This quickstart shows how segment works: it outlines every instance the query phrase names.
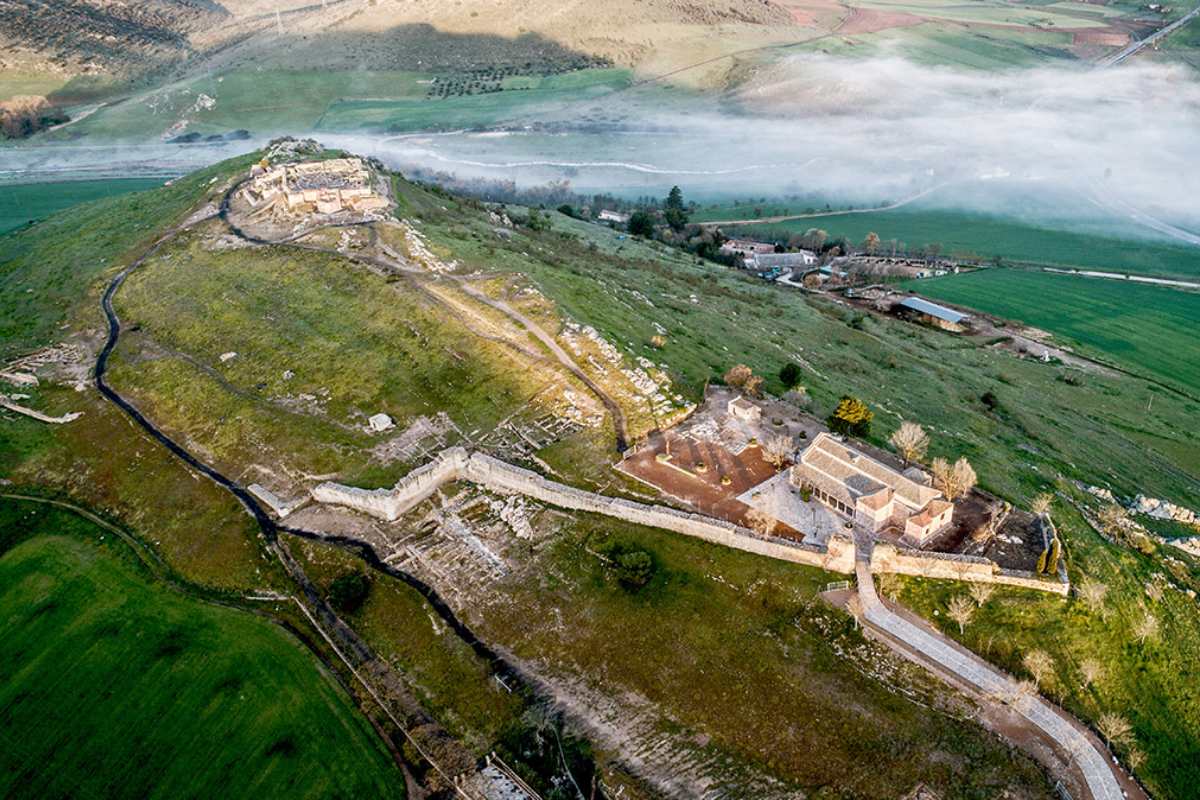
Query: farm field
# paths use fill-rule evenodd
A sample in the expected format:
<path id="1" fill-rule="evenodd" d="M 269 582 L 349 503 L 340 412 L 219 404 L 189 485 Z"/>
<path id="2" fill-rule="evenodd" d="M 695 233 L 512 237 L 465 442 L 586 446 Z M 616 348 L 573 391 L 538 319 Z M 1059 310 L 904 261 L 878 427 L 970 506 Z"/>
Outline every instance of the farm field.
<path id="1" fill-rule="evenodd" d="M 860 242 L 873 230 L 887 246 L 893 238 L 913 250 L 937 242 L 943 254 L 1016 260 L 1140 274 L 1185 277 L 1200 277 L 1200 249 L 1159 239 L 1116 238 L 1087 233 L 1054 230 L 1034 226 L 1019 220 L 949 211 L 900 209 L 892 211 L 839 214 L 772 224 L 753 224 L 723 228 L 726 235 L 751 237 L 786 238 L 814 227 L 826 230 L 832 238 L 843 237 L 852 242 Z M 785 203 L 768 202 L 732 208 L 703 209 L 696 220 L 729 218 L 728 213 L 743 213 L 760 208 L 772 215 L 775 209 L 790 207 Z M 804 207 L 783 213 L 805 213 Z"/>
<path id="2" fill-rule="evenodd" d="M 1050 332 L 1127 369 L 1179 387 L 1200 397 L 1200 352 L 1195 333 L 1200 322 L 1200 294 L 1105 279 L 1092 279 L 1014 269 L 989 269 L 966 274 L 908 282 L 904 286 L 925 296 L 975 308 L 997 316 L 1018 320 Z"/>
<path id="3" fill-rule="evenodd" d="M 0 684 L 0 793 L 12 798 L 60 796 L 125 798 L 200 796 L 322 797 L 355 796 L 403 797 L 403 778 L 374 732 L 313 656 L 280 628 L 244 612 L 210 606 L 157 585 L 115 536 L 72 514 L 33 503 L 0 499 L 0 662 L 4 679 Z"/>
<path id="4" fill-rule="evenodd" d="M 6 185 L 0 185 L 0 235 L 32 220 L 42 219 L 51 214 L 78 204 L 108 197 L 151 188 L 162 185 L 162 180 L 151 178 L 118 179 Z"/>

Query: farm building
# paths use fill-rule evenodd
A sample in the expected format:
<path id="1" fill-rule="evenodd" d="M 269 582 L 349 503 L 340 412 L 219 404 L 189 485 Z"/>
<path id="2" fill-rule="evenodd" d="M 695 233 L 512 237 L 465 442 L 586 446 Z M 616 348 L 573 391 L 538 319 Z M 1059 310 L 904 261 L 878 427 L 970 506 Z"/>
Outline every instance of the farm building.
<path id="1" fill-rule="evenodd" d="M 907 316 L 912 317 L 923 323 L 952 332 L 964 332 L 970 324 L 970 315 L 955 310 L 918 297 L 907 297 L 896 305 L 894 309 Z"/>
<path id="2" fill-rule="evenodd" d="M 925 483 L 914 480 L 920 473 L 903 474 L 836 439 L 830 433 L 822 432 L 802 454 L 791 470 L 792 487 L 810 489 L 817 500 L 853 522 L 855 526 L 876 533 L 891 529 L 913 544 L 922 545 L 951 522 L 955 505 L 944 499 L 941 492 Z"/>
<path id="3" fill-rule="evenodd" d="M 815 253 L 805 250 L 795 252 L 785 253 L 757 253 L 746 259 L 746 268 L 761 271 L 774 269 L 787 270 L 801 267 L 812 266 L 817 263 L 817 257 Z"/>
<path id="4" fill-rule="evenodd" d="M 610 223 L 617 225 L 624 225 L 628 223 L 631 215 L 624 213 L 608 209 L 604 209 L 599 212 L 598 221 Z"/>
<path id="5" fill-rule="evenodd" d="M 731 255 L 744 261 L 752 258 L 758 254 L 773 254 L 775 250 L 775 245 L 771 243 L 737 239 L 729 239 L 722 244 L 720 248 L 722 254 Z"/>

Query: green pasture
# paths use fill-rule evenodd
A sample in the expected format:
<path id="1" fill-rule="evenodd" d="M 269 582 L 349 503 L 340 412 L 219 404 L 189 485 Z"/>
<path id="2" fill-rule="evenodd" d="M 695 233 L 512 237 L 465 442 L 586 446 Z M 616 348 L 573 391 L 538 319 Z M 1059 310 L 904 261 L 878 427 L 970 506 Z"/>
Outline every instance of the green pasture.
<path id="1" fill-rule="evenodd" d="M 67 81 L 61 76 L 48 73 L 27 72 L 15 70 L 0 69 L 0 102 L 22 95 L 49 95 L 64 85 Z"/>
<path id="2" fill-rule="evenodd" d="M 373 730 L 313 655 L 282 629 L 246 612 L 206 605 L 155 582 L 117 537 L 69 513 L 26 502 L 0 499 L 0 720 L 0 794 L 10 798 L 79 797 L 146 798 L 191 796 L 332 798 L 357 796 L 404 797 L 404 779 Z"/>
<path id="3" fill-rule="evenodd" d="M 78 204 L 108 197 L 162 186 L 163 180 L 151 178 L 128 178 L 11 185 L 0 185 L 0 234 L 35 220 L 40 220 L 53 213 Z"/>
<path id="4" fill-rule="evenodd" d="M 988 269 L 966 274 L 909 282 L 904 286 L 921 294 L 1030 324 L 1132 371 L 1182 388 L 1200 397 L 1200 346 L 1195 335 L 1200 322 L 1200 294 L 1126 282 L 1012 269 Z"/>
<path id="5" fill-rule="evenodd" d="M 1200 276 L 1200 249 L 1159 239 L 1123 238 L 1124 226 L 1113 236 L 1044 228 L 1020 220 L 953 211 L 899 209 L 892 211 L 836 214 L 772 224 L 754 224 L 726 227 L 723 232 L 732 236 L 785 238 L 812 228 L 825 229 L 832 239 L 842 237 L 857 244 L 873 231 L 886 243 L 894 240 L 913 251 L 932 243 L 941 244 L 941 254 L 990 259 L 996 258 L 1119 272 L 1193 278 Z M 769 212 L 787 204 L 769 202 L 741 206 L 733 216 L 725 208 L 703 209 L 696 219 L 746 218 L 740 215 L 759 207 Z M 793 213 L 805 213 L 805 209 L 795 208 Z"/>
<path id="6" fill-rule="evenodd" d="M 1065 8 L 1061 5 L 1027 5 L 999 2 L 960 3 L 949 0 L 936 0 L 891 2 L 887 0 L 864 0 L 859 4 L 865 7 L 895 13 L 903 13 L 960 23 L 996 25 L 1002 26 L 1078 28 L 1104 27 L 1103 14 L 1086 10 L 1086 6 Z"/>

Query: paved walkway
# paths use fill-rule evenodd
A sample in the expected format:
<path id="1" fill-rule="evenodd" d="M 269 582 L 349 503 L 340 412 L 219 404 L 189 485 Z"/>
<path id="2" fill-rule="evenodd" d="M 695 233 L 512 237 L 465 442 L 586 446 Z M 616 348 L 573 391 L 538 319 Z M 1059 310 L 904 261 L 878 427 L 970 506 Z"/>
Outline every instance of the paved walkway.
<path id="1" fill-rule="evenodd" d="M 1056 708 L 1035 695 L 1023 695 L 1013 679 L 979 659 L 967 655 L 940 638 L 896 614 L 886 607 L 877 595 L 870 570 L 870 546 L 864 547 L 856 541 L 856 573 L 859 595 L 864 615 L 869 622 L 977 688 L 984 693 L 1009 702 L 1010 707 L 1044 732 L 1068 752 L 1081 771 L 1093 800 L 1122 800 L 1124 794 L 1110 766 L 1108 752 L 1102 752 Z"/>

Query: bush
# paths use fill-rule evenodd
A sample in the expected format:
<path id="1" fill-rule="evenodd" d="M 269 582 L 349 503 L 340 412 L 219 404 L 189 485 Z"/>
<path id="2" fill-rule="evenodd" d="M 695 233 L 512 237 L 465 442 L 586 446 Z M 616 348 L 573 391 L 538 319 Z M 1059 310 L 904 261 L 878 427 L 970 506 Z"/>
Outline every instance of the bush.
<path id="1" fill-rule="evenodd" d="M 788 389 L 792 389 L 799 383 L 801 376 L 801 368 L 795 363 L 789 362 L 782 367 L 779 373 L 779 377 L 784 386 Z"/>
<path id="2" fill-rule="evenodd" d="M 870 427 L 874 414 L 862 400 L 849 396 L 843 396 L 834 412 L 827 420 L 829 427 L 835 432 L 863 437 L 869 433 Z"/>
<path id="3" fill-rule="evenodd" d="M 366 575 L 356 570 L 339 576 L 330 584 L 327 600 L 334 609 L 340 613 L 353 614 L 363 605 L 369 595 L 370 583 Z"/>
<path id="4" fill-rule="evenodd" d="M 652 237 L 654 232 L 654 220 L 648 212 L 644 211 L 637 211 L 632 214 L 628 223 L 628 229 L 629 233 L 635 236 Z"/>
<path id="5" fill-rule="evenodd" d="M 615 573 L 620 584 L 629 591 L 636 591 L 647 585 L 653 578 L 657 570 L 657 564 L 652 554 L 646 550 L 620 542 L 608 541 L 599 548 L 600 555 L 607 560 L 609 566 Z"/>

